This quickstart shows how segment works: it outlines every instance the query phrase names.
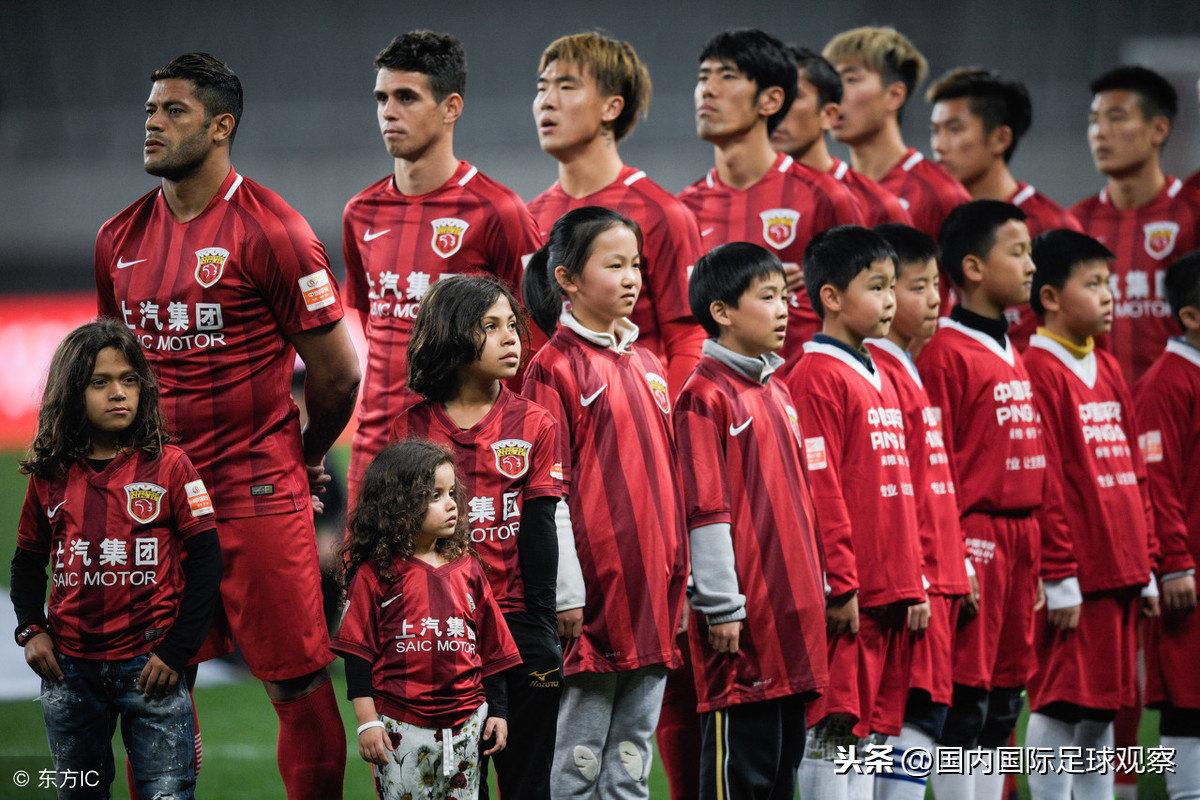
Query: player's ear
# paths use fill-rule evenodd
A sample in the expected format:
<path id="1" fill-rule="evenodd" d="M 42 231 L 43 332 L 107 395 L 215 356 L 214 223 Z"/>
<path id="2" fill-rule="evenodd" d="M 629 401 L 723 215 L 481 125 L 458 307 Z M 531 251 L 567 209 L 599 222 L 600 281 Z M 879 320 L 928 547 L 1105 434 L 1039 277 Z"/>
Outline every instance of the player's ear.
<path id="1" fill-rule="evenodd" d="M 443 125 L 454 125 L 460 117 L 463 109 L 463 99 L 461 95 L 455 92 L 448 95 L 442 102 L 445 109 L 443 119 Z"/>
<path id="2" fill-rule="evenodd" d="M 554 268 L 554 277 L 560 288 L 569 295 L 577 293 L 579 289 L 577 284 L 570 274 L 565 266 L 560 265 Z"/>
<path id="3" fill-rule="evenodd" d="M 1186 306 L 1180 309 L 1179 317 L 1186 331 L 1200 331 L 1200 307 L 1194 306 Z"/>
<path id="4" fill-rule="evenodd" d="M 214 116 L 209 125 L 210 134 L 210 138 L 213 143 L 222 143 L 227 142 L 232 136 L 237 124 L 232 114 L 228 113 L 222 113 Z"/>
<path id="5" fill-rule="evenodd" d="M 1162 115 L 1158 115 L 1150 119 L 1148 123 L 1151 129 L 1152 140 L 1156 147 L 1161 148 L 1165 143 L 1169 135 L 1171 124 L 1168 118 Z"/>
<path id="6" fill-rule="evenodd" d="M 840 313 L 841 305 L 841 293 L 832 285 L 827 283 L 821 286 L 819 293 L 819 298 L 824 309 L 826 318 L 831 313 Z"/>
<path id="7" fill-rule="evenodd" d="M 885 87 L 884 91 L 885 105 L 888 110 L 894 113 L 898 113 L 905 103 L 907 99 L 908 91 L 906 85 L 901 81 L 895 81 Z"/>
<path id="8" fill-rule="evenodd" d="M 993 156 L 1002 157 L 1005 151 L 1011 146 L 1013 139 L 1013 133 L 1011 128 L 1006 125 L 999 125 L 988 136 L 988 147 Z"/>
<path id="9" fill-rule="evenodd" d="M 727 306 L 725 302 L 720 300 L 716 300 L 711 303 L 709 308 L 710 314 L 718 326 L 726 326 L 731 325 Z"/>
<path id="10" fill-rule="evenodd" d="M 840 114 L 840 105 L 834 102 L 830 102 L 821 107 L 819 111 L 821 129 L 823 132 L 832 130 Z"/>
<path id="11" fill-rule="evenodd" d="M 772 86 L 764 89 L 759 92 L 756 103 L 758 115 L 764 118 L 768 118 L 778 112 L 782 106 L 786 96 L 782 87 L 776 86 Z"/>
<path id="12" fill-rule="evenodd" d="M 982 282 L 985 270 L 983 260 L 972 254 L 963 257 L 962 268 L 964 280 L 968 280 L 978 283 Z"/>
<path id="13" fill-rule="evenodd" d="M 619 95 L 614 95 L 605 99 L 601 119 L 602 123 L 607 124 L 615 122 L 619 117 L 623 110 L 625 102 L 624 98 Z"/>
<path id="14" fill-rule="evenodd" d="M 1057 288 L 1048 284 L 1042 286 L 1039 291 L 1039 297 L 1044 310 L 1047 312 L 1060 312 L 1059 292 Z"/>

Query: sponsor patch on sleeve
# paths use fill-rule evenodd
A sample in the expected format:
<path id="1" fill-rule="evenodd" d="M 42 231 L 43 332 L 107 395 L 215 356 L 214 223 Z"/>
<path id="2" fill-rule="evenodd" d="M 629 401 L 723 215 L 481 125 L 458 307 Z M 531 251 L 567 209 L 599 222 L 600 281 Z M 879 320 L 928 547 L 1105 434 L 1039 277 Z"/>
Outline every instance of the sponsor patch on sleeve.
<path id="1" fill-rule="evenodd" d="M 563 478 L 563 471 L 561 462 L 554 462 L 550 468 L 550 476 L 555 479 L 561 481 Z"/>
<path id="2" fill-rule="evenodd" d="M 299 283 L 306 308 L 311 312 L 331 305 L 337 300 L 327 272 L 322 269 L 300 278 Z"/>
<path id="3" fill-rule="evenodd" d="M 1163 450 L 1160 430 L 1150 430 L 1142 434 L 1138 437 L 1139 441 L 1139 445 L 1142 452 L 1143 458 L 1146 463 L 1158 463 L 1163 461 Z"/>
<path id="4" fill-rule="evenodd" d="M 199 517 L 215 513 L 212 503 L 203 481 L 198 479 L 189 483 L 185 486 L 189 506 L 193 517 Z"/>
<path id="5" fill-rule="evenodd" d="M 826 448 L 824 437 L 812 437 L 804 439 L 804 445 L 807 463 L 808 470 L 818 470 L 827 468 Z"/>

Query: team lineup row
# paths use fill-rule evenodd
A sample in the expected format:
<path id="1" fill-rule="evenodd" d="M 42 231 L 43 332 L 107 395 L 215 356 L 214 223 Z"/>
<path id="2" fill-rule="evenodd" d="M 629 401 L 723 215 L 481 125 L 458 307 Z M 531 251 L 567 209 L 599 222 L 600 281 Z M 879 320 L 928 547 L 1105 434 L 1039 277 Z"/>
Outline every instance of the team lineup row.
<path id="1" fill-rule="evenodd" d="M 232 168 L 230 150 L 241 115 L 241 85 L 228 66 L 205 54 L 183 55 L 151 76 L 144 166 L 162 185 L 101 227 L 95 244 L 99 310 L 131 331 L 161 386 L 162 415 L 196 469 L 146 477 L 171 459 L 140 458 L 121 428 L 25 465 L 34 478 L 13 563 L 19 642 L 49 684 L 95 663 L 150 659 L 142 675 L 147 694 L 175 685 L 191 655 L 226 651 L 234 634 L 280 715 L 280 768 L 290 797 L 340 796 L 345 747 L 326 665 L 309 496 L 318 508 L 325 452 L 349 419 L 361 383 L 342 302 L 358 311 L 368 346 L 348 480 L 353 511 L 348 611 L 334 648 L 346 656 L 362 754 L 375 764 L 380 796 L 439 781 L 447 796 L 475 796 L 481 739 L 490 741 L 501 793 L 524 797 L 645 797 L 653 730 L 676 796 L 923 797 L 923 781 L 861 785 L 832 770 L 837 748 L 880 733 L 902 745 L 1001 746 L 1011 732 L 1030 679 L 1045 745 L 1103 745 L 1121 705 L 1132 705 L 1138 590 L 1157 568 L 1172 626 L 1150 623 L 1171 665 L 1199 651 L 1191 614 L 1198 534 L 1182 491 L 1170 504 L 1172 536 L 1154 535 L 1159 518 L 1126 526 L 1131 504 L 1149 497 L 1125 388 L 1169 348 L 1190 370 L 1195 278 L 1171 278 L 1167 267 L 1196 246 L 1200 191 L 1163 174 L 1157 160 L 1177 105 L 1173 88 L 1148 69 L 1113 69 L 1094 83 L 1088 140 L 1108 187 L 1068 211 L 1014 179 L 1006 165 L 1030 120 L 1028 96 L 1018 83 L 981 69 L 953 70 L 932 87 L 934 153 L 950 173 L 902 142 L 897 121 L 908 97 L 924 81 L 925 59 L 901 34 L 865 27 L 834 37 L 822 57 L 755 30 L 724 31 L 707 42 L 695 90 L 697 135 L 714 145 L 715 167 L 676 198 L 621 161 L 616 146 L 646 112 L 649 75 L 629 45 L 593 33 L 560 38 L 543 52 L 533 115 L 560 179 L 529 204 L 453 155 L 465 81 L 463 49 L 453 37 L 426 32 L 398 36 L 376 59 L 376 90 L 381 135 L 396 168 L 350 200 L 342 217 L 347 274 L 342 294 L 311 228 L 279 198 Z M 160 570 L 127 570 L 126 594 L 101 592 L 118 582 L 111 568 L 180 551 L 138 527 L 152 524 L 168 501 L 188 554 L 185 587 L 212 578 L 214 515 L 224 564 L 215 618 L 202 648 L 203 596 L 183 588 L 177 559 Z M 1194 755 L 1197 687 L 1162 679 L 1163 734 Z M 116 409 L 136 418 L 124 394 L 146 382 L 113 333 L 81 369 L 97 371 L 114 350 Z M 55 558 L 49 619 L 38 602 L 17 604 L 18 566 L 34 572 Z M 293 348 L 306 363 L 306 428 L 286 394 Z M 998 797 L 999 786 L 981 776 L 955 776 L 940 797 Z M 500 383 L 515 379 L 521 359 L 521 305 L 536 324 L 521 397 Z M 1096 396 L 1042 387 L 1033 366 L 1069 371 Z M 1163 424 L 1141 433 L 1148 453 L 1190 452 Z M 414 434 L 446 444 L 447 455 L 387 450 L 387 442 Z M 175 577 L 149 617 L 112 619 Z M 1033 235 L 1051 273 L 1030 307 Z M 55 759 L 77 764 L 55 744 L 62 715 L 48 702 L 45 717 Z M 108 517 L 87 506 L 87 484 L 112 489 Z M 850 147 L 851 165 L 829 156 L 825 133 Z M 1115 655 L 1099 686 L 1087 654 Z M 456 276 L 490 273 L 522 293 Z M 473 538 L 487 574 L 466 557 L 462 536 Z M 1052 436 L 1051 411 L 1080 411 Z M 1036 797 L 1067 797 L 1061 784 L 1039 784 Z M 131 751 L 133 784 L 154 789 Z M 1076 776 L 1075 796 L 1106 789 Z M 693 578 L 690 614 L 682 614 L 684 580 Z M 675 640 L 681 618 L 691 617 L 685 649 Z M 189 786 L 198 760 L 179 752 Z M 1100 521 L 1071 516 L 1120 507 Z"/>

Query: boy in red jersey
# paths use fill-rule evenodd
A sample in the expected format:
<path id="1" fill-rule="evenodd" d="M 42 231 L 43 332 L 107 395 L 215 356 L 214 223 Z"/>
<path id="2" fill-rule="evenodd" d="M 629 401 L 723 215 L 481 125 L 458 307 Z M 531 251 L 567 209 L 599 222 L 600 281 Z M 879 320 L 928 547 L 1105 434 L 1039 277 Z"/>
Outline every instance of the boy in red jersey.
<path id="1" fill-rule="evenodd" d="M 1022 209 L 1032 238 L 1049 229 L 1064 228 L 1080 231 L 1079 222 L 1052 200 L 1025 183 L 1017 181 L 1009 170 L 1008 164 L 1032 120 L 1031 102 L 1025 86 L 994 71 L 977 68 L 956 68 L 942 76 L 926 91 L 926 98 L 934 106 L 931 115 L 931 148 L 934 159 L 963 184 L 973 199 L 990 199 L 1008 202 Z M 1018 350 L 1024 350 L 1037 325 L 1037 317 L 1027 305 L 1006 312 L 1011 324 L 1007 334 Z"/>
<path id="2" fill-rule="evenodd" d="M 375 58 L 377 116 L 384 143 L 394 162 L 394 172 L 351 198 L 343 212 L 343 249 L 347 270 L 346 304 L 358 310 L 367 341 L 367 365 L 347 481 L 350 508 L 365 467 L 387 442 L 388 428 L 397 411 L 411 395 L 405 388 L 407 345 L 419 302 L 432 283 L 454 274 L 491 272 L 515 290 L 521 280 L 522 258 L 537 249 L 537 229 L 518 195 L 454 156 L 453 135 L 463 109 L 466 75 L 465 56 L 460 42 L 452 36 L 422 30 L 399 35 Z"/>
<path id="3" fill-rule="evenodd" d="M 798 163 L 829 174 L 844 184 L 858 203 L 865 224 L 872 226 L 888 222 L 910 224 L 909 214 L 896 196 L 829 153 L 825 134 L 831 130 L 840 113 L 839 108 L 843 95 L 842 82 L 834 68 L 825 58 L 809 49 L 788 44 L 788 49 L 796 60 L 798 71 L 797 95 L 787 114 L 771 135 L 771 144 L 775 150 L 792 156 Z"/>
<path id="4" fill-rule="evenodd" d="M 630 320 L 639 327 L 639 342 L 656 354 L 667 367 L 667 379 L 673 395 L 682 386 L 699 356 L 704 334 L 692 317 L 687 302 L 687 273 L 701 252 L 699 230 L 692 212 L 638 169 L 624 165 L 616 147 L 647 114 L 652 90 L 649 74 L 631 45 L 597 33 L 582 33 L 558 38 L 544 50 L 538 68 L 537 92 L 532 107 L 540 146 L 558 162 L 558 181 L 527 204 L 544 241 L 557 218 L 571 209 L 589 205 L 613 208 L 638 223 L 644 234 L 643 290 Z"/>
<path id="5" fill-rule="evenodd" d="M 1162 596 L 1162 618 L 1150 620 L 1145 631 L 1146 704 L 1160 709 L 1161 745 L 1174 749 L 1176 770 L 1165 777 L 1170 797 L 1200 796 L 1200 670 L 1196 669 L 1195 658 L 1200 649 L 1200 619 L 1197 615 L 1196 566 L 1200 561 L 1200 469 L 1196 464 L 1200 448 L 1200 253 L 1192 253 L 1171 264 L 1166 273 L 1166 293 L 1173 313 L 1185 332 L 1182 337 L 1169 339 L 1164 351 L 1137 383 L 1134 394 L 1141 434 L 1139 440 L 1146 465 L 1159 551 L 1158 575 Z"/>
<path id="6" fill-rule="evenodd" d="M 805 344 L 805 356 L 786 379 L 796 403 L 826 565 L 829 689 L 810 706 L 806 755 L 798 773 L 802 797 L 846 798 L 850 791 L 850 775 L 837 773 L 835 761 L 840 746 L 854 746 L 870 735 L 901 733 L 912 653 L 905 630 L 923 634 L 928 622 L 929 606 L 923 586 L 921 548 L 913 486 L 905 443 L 905 419 L 891 379 L 877 369 L 862 342 L 887 333 L 894 309 L 895 254 L 883 237 L 859 226 L 842 226 L 814 236 L 804 255 L 805 288 L 813 308 L 823 319 L 822 331 Z M 872 784 L 871 776 L 855 776 L 855 784 Z M 855 796 L 869 787 L 855 786 Z"/>
<path id="7" fill-rule="evenodd" d="M 1177 95 L 1171 84 L 1155 72 L 1138 66 L 1120 66 L 1095 79 L 1090 86 L 1093 93 L 1088 129 L 1088 142 L 1097 170 L 1107 177 L 1107 186 L 1097 196 L 1083 200 L 1070 209 L 1087 233 L 1115 253 L 1111 283 L 1115 302 L 1113 326 L 1102 345 L 1117 358 L 1128 382 L 1135 382 L 1162 351 L 1168 339 L 1181 331 L 1172 316 L 1165 293 L 1165 270 L 1176 258 L 1200 247 L 1200 191 L 1185 187 L 1179 179 L 1163 174 L 1159 157 L 1168 137 L 1177 108 Z"/>
<path id="8" fill-rule="evenodd" d="M 340 798 L 345 761 L 341 722 L 326 667 L 332 658 L 323 612 L 309 485 L 323 492 L 323 457 L 352 415 L 360 374 L 325 251 L 304 219 L 273 192 L 235 172 L 229 155 L 242 110 L 242 84 L 229 67 L 206 53 L 182 55 L 154 73 L 146 108 L 144 166 L 162 184 L 101 227 L 95 243 L 95 274 L 100 314 L 123 320 L 142 345 L 161 382 L 163 413 L 213 495 L 224 561 L 221 601 L 201 658 L 214 656 L 233 633 L 253 674 L 262 681 L 280 719 L 278 746 L 280 770 L 289 798 Z M 305 399 L 309 421 L 302 431 L 289 387 L 297 353 L 306 364 Z"/>
<path id="9" fill-rule="evenodd" d="M 918 356 L 919 373 L 932 402 L 941 409 L 943 434 L 956 481 L 963 530 L 979 583 L 980 614 L 959 626 L 955 639 L 953 701 L 939 742 L 945 746 L 995 748 L 1007 743 L 1022 708 L 1022 691 L 1031 667 L 1032 615 L 1039 590 L 1036 572 L 1039 532 L 1032 514 L 1042 504 L 1045 462 L 1028 374 L 1006 335 L 1005 308 L 1027 302 L 1034 270 L 1023 212 L 1011 204 L 981 199 L 952 210 L 940 236 L 942 267 L 961 293 L 961 300 Z M 988 774 L 932 774 L 930 781 L 938 797 L 989 800 L 1000 797 L 1004 776 L 993 770 Z"/>
<path id="10" fill-rule="evenodd" d="M 889 739 L 895 761 L 894 772 L 877 774 L 876 796 L 884 800 L 923 800 L 927 781 L 904 770 L 904 751 L 917 746 L 928 751 L 940 736 L 952 696 L 953 638 L 962 599 L 970 616 L 977 610 L 978 589 L 967 571 L 954 476 L 944 444 L 940 409 L 929 400 L 909 350 L 914 341 L 926 341 L 936 331 L 939 307 L 937 243 L 923 233 L 909 226 L 892 223 L 875 227 L 897 254 L 896 311 L 886 337 L 868 340 L 867 346 L 877 367 L 892 379 L 905 417 L 910 470 L 912 474 L 931 611 L 929 626 L 924 636 L 914 639 L 911 679 L 901 735 Z"/>
<path id="11" fill-rule="evenodd" d="M 705 177 L 683 190 L 678 197 L 696 214 L 704 250 L 733 240 L 761 244 L 778 254 L 789 275 L 789 291 L 797 293 L 804 283 L 800 265 L 807 242 L 817 233 L 837 225 L 862 221 L 856 202 L 843 185 L 830 176 L 796 163 L 792 157 L 772 151 L 769 136 L 786 114 L 796 94 L 797 76 L 795 61 L 780 40 L 758 29 L 739 29 L 717 33 L 704 45 L 699 58 L 699 74 L 694 93 L 697 136 L 713 144 L 716 165 Z M 791 364 L 800 358 L 803 343 L 820 328 L 820 320 L 798 293 L 789 301 L 790 322 L 781 355 Z"/>
<path id="12" fill-rule="evenodd" d="M 779 380 L 769 380 L 783 360 L 775 353 L 783 344 L 787 320 L 785 277 L 780 260 L 761 246 L 729 242 L 701 257 L 691 275 L 689 290 L 694 315 L 712 337 L 704 342 L 704 354 L 676 401 L 673 417 L 688 518 L 693 587 L 690 600 L 693 611 L 689 632 L 702 726 L 700 798 L 751 797 L 791 798 L 805 742 L 805 705 L 827 684 L 820 549 L 816 541 L 813 504 L 801 463 L 797 419 L 789 393 Z"/>

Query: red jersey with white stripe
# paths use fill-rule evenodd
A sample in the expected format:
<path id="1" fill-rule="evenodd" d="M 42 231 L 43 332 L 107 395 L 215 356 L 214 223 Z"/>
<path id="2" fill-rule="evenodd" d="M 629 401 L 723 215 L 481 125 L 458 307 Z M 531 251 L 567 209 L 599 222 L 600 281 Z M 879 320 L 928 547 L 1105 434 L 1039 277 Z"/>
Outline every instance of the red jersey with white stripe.
<path id="1" fill-rule="evenodd" d="M 681 321 L 693 322 L 687 296 L 688 272 L 701 252 L 699 230 L 693 213 L 671 194 L 648 178 L 644 172 L 629 166 L 623 166 L 615 181 L 597 192 L 581 198 L 573 198 L 565 194 L 558 181 L 531 201 L 528 207 L 538 226 L 541 240 L 546 241 L 555 221 L 568 211 L 585 206 L 601 206 L 615 210 L 637 223 L 643 233 L 642 263 L 643 285 L 630 319 L 639 329 L 638 343 L 665 361 L 667 356 L 662 337 L 662 324 Z"/>
<path id="2" fill-rule="evenodd" d="M 52 559 L 52 584 L 48 605 L 50 629 L 56 648 L 73 657 L 107 660 L 127 659 L 149 652 L 174 622 L 184 586 L 182 541 L 197 533 L 215 529 L 213 505 L 199 475 L 181 449 L 168 444 L 154 460 L 141 451 L 120 454 L 97 473 L 81 460 L 53 478 L 31 477 L 18 526 L 17 547 Z"/>
<path id="3" fill-rule="evenodd" d="M 1046 501 L 1037 517 L 1042 531 L 1042 578 L 1052 581 L 1077 575 L 1083 593 L 1143 585 L 1149 580 L 1153 520 L 1137 438 L 1132 399 L 1114 357 L 1099 349 L 1079 360 L 1050 338 L 1035 334 L 1024 356 L 1041 420 L 1048 465 Z"/>
<path id="4" fill-rule="evenodd" d="M 383 580 L 374 561 L 362 564 L 352 579 L 341 624 L 330 645 L 335 652 L 359 657 L 371 662 L 375 709 L 380 713 L 403 722 L 430 728 L 451 728 L 464 723 L 485 700 L 482 679 L 521 663 L 519 652 L 497 605 L 479 560 L 466 554 L 438 568 L 419 559 L 394 559 L 390 567 L 394 581 Z"/>
<path id="5" fill-rule="evenodd" d="M 971 590 L 964 562 L 965 554 L 955 482 L 944 440 L 941 409 L 930 401 L 912 358 L 896 344 L 886 339 L 871 339 L 867 345 L 877 368 L 891 379 L 905 417 L 910 470 L 916 494 L 917 517 L 920 528 L 926 578 L 929 592 L 946 595 L 963 595 Z"/>
<path id="6" fill-rule="evenodd" d="M 204 212 L 188 222 L 177 222 L 159 188 L 151 192 L 102 226 L 95 242 L 95 269 L 99 314 L 122 319 L 140 341 L 161 385 L 161 409 L 213 495 L 220 518 L 237 518 L 301 510 L 309 505 L 309 489 L 303 462 L 298 411 L 290 393 L 296 353 L 288 337 L 338 321 L 343 313 L 325 250 L 303 218 L 274 193 L 231 170 Z"/>
<path id="7" fill-rule="evenodd" d="M 1082 228 L 1078 220 L 1070 213 L 1029 184 L 1018 182 L 1018 188 L 1007 201 L 1021 209 L 1026 215 L 1025 223 L 1032 238 L 1048 230 L 1065 229 L 1082 232 Z M 1038 319 L 1029 304 L 1008 308 L 1005 313 L 1010 324 L 1006 334 L 1017 349 L 1024 353 L 1039 324 Z"/>
<path id="8" fill-rule="evenodd" d="M 1182 331 L 1170 310 L 1165 291 L 1166 270 L 1175 259 L 1200 247 L 1200 191 L 1185 188 L 1180 180 L 1168 176 L 1162 190 L 1147 204 L 1138 208 L 1121 210 L 1112 205 L 1106 187 L 1098 196 L 1082 201 L 1071 208 L 1086 233 L 1103 244 L 1117 256 L 1110 264 L 1110 285 L 1114 298 L 1114 318 L 1111 331 L 1100 343 L 1116 357 L 1128 382 L 1134 383 L 1161 353 L 1169 337 L 1180 335 Z"/>
<path id="9" fill-rule="evenodd" d="M 941 318 L 938 330 L 918 355 L 918 371 L 931 401 L 942 410 L 942 427 L 956 480 L 961 515 L 976 513 L 1009 516 L 1031 513 L 1043 503 L 1046 462 L 1030 379 L 1019 354 L 1008 341 L 1003 348 L 993 337 L 949 318 Z"/>
<path id="10" fill-rule="evenodd" d="M 677 399 L 673 415 L 689 529 L 716 523 L 730 524 L 738 588 L 745 596 L 746 616 L 736 659 L 717 652 L 707 644 L 707 627 L 704 616 L 694 611 L 689 629 L 700 712 L 738 704 L 824 690 L 827 680 L 823 583 L 812 498 L 800 462 L 798 417 L 787 389 L 777 379 L 760 384 L 709 357 L 702 357 Z"/>
<path id="11" fill-rule="evenodd" d="M 1170 339 L 1163 353 L 1137 383 L 1134 393 L 1138 416 L 1139 441 L 1147 470 L 1150 494 L 1154 510 L 1160 574 L 1168 574 L 1194 568 L 1200 563 L 1200 415 L 1200 350 L 1180 339 Z"/>
<path id="12" fill-rule="evenodd" d="M 637 345 L 622 353 L 593 344 L 561 325 L 547 344 L 535 354 L 526 371 L 522 393 L 548 411 L 557 423 L 564 483 L 586 595 L 582 636 L 567 643 L 564 654 L 564 674 L 626 671 L 657 664 L 675 668 L 682 663 L 674 638 L 682 608 L 688 567 L 685 522 L 675 447 L 670 425 L 670 398 L 661 366 L 654 356 Z"/>
<path id="13" fill-rule="evenodd" d="M 904 415 L 890 378 L 878 370 L 871 372 L 860 360 L 836 345 L 810 342 L 805 345 L 805 356 L 786 378 L 797 408 L 808 476 L 818 514 L 818 522 L 826 563 L 826 581 L 835 597 L 857 589 L 859 609 L 899 602 L 923 602 L 922 557 L 913 483 L 908 464 Z"/>
<path id="14" fill-rule="evenodd" d="M 910 147 L 905 155 L 878 183 L 886 190 L 898 197 L 912 219 L 912 225 L 936 240 L 946 218 L 955 207 L 972 200 L 967 191 L 949 172 L 939 165 L 927 159 L 918 151 Z"/>
<path id="15" fill-rule="evenodd" d="M 694 213 L 700 227 L 702 252 L 721 244 L 740 241 L 762 245 L 772 251 L 786 264 L 802 265 L 804 249 L 814 235 L 829 228 L 844 224 L 861 224 L 862 218 L 857 203 L 843 184 L 826 174 L 799 164 L 786 154 L 778 154 L 773 166 L 759 181 L 745 189 L 735 189 L 721 182 L 715 167 L 702 179 L 684 189 L 678 196 Z M 804 291 L 791 296 L 786 339 L 780 354 L 790 364 L 801 358 L 803 343 L 821 329 L 821 322 Z"/>
<path id="16" fill-rule="evenodd" d="M 399 412 L 391 427 L 389 441 L 418 438 L 448 445 L 454 454 L 456 472 L 468 499 L 467 512 L 475 551 L 488 567 L 487 575 L 495 598 L 503 612 L 524 611 L 524 582 L 521 574 L 517 542 L 523 504 L 534 497 L 562 497 L 561 465 L 558 461 L 557 428 L 554 420 L 539 406 L 501 385 L 500 396 L 490 411 L 470 429 L 461 430 L 446 414 L 441 405 L 417 398 Z"/>
<path id="17" fill-rule="evenodd" d="M 864 218 L 864 226 L 871 227 L 885 223 L 899 223 L 912 226 L 912 220 L 906 208 L 896 196 L 879 184 L 851 168 L 849 164 L 832 156 L 833 166 L 828 173 L 844 184 L 858 202 Z"/>
<path id="18" fill-rule="evenodd" d="M 361 389 L 357 430 L 353 438 L 349 471 L 350 495 L 354 495 L 367 466 L 387 442 L 389 425 L 407 398 L 407 347 L 420 300 L 434 282 L 458 274 L 494 274 L 515 291 L 519 288 L 524 259 L 539 247 L 536 227 L 519 196 L 462 160 L 450 179 L 438 189 L 423 195 L 407 196 L 397 190 L 391 175 L 367 187 L 348 202 L 343 213 L 343 252 L 347 268 L 346 302 L 366 319 L 367 363 Z"/>

